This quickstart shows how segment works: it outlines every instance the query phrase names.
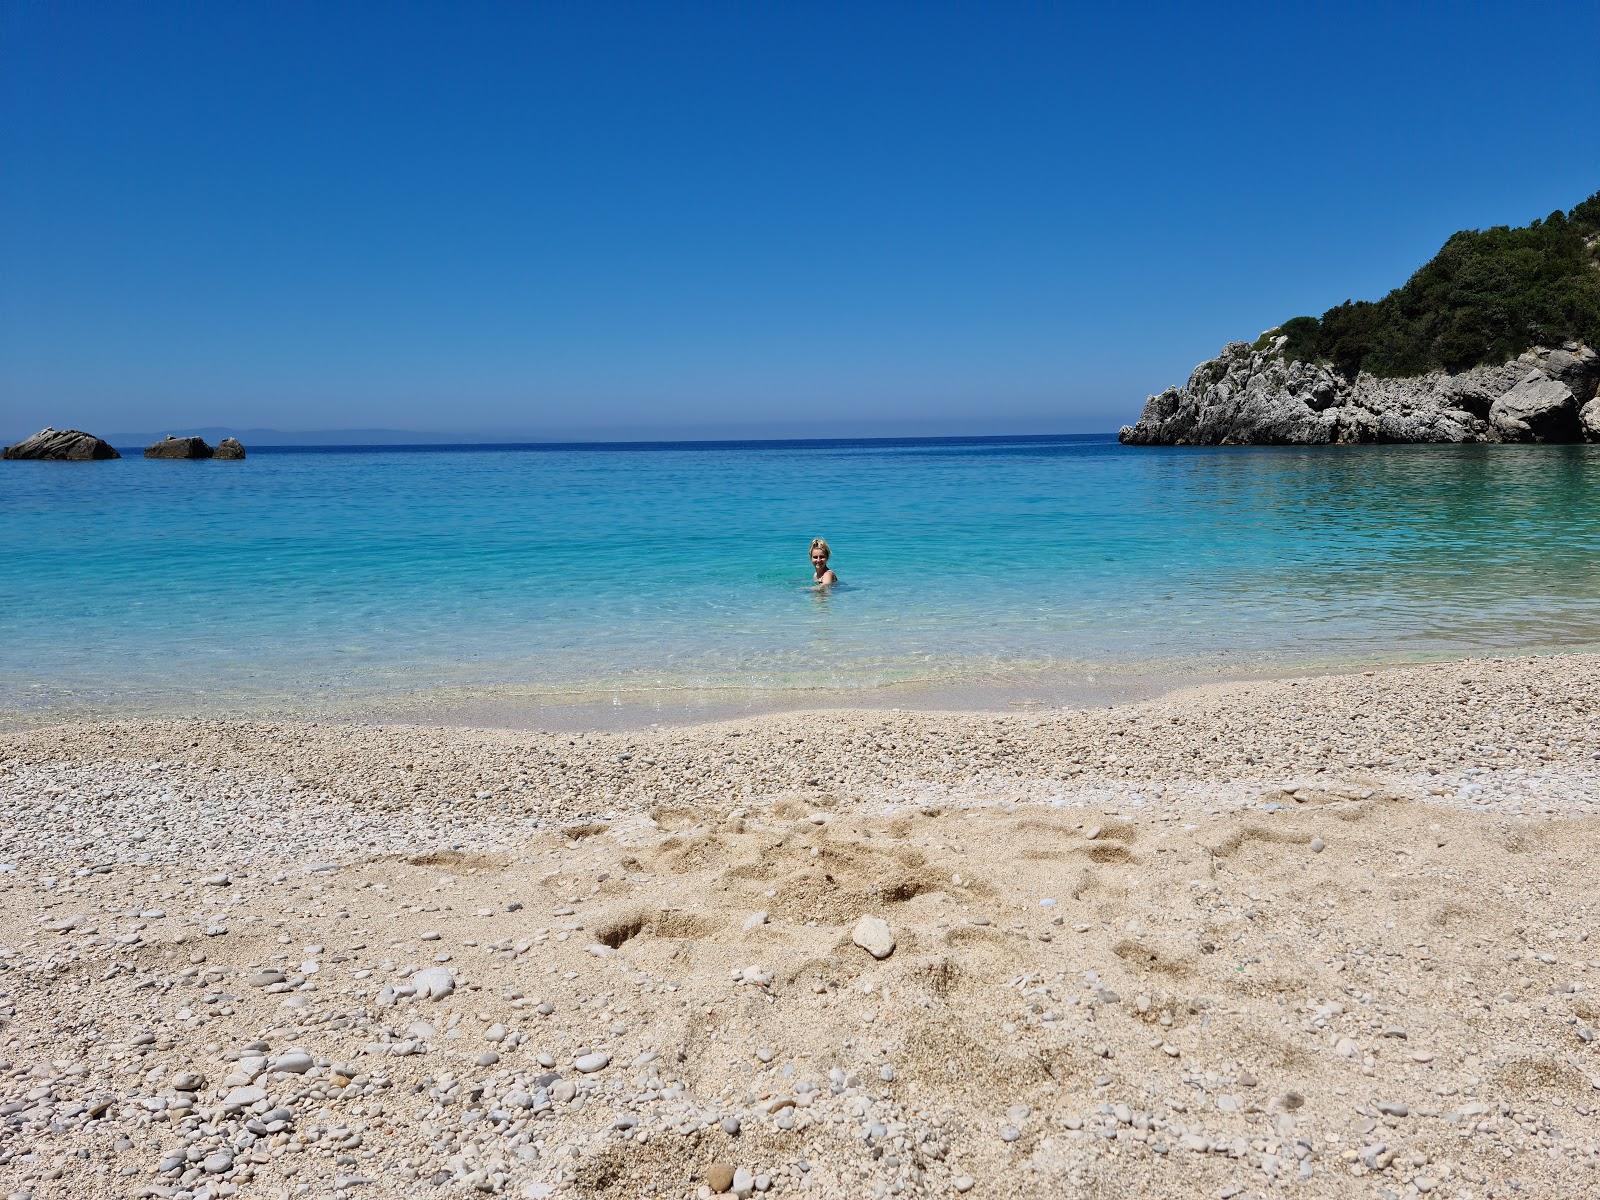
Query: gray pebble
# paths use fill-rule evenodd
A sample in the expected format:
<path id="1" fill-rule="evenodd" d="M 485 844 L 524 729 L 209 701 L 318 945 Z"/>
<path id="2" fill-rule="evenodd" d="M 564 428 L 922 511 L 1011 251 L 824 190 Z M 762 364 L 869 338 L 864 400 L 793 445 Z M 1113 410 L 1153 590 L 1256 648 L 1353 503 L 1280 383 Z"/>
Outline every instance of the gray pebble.
<path id="1" fill-rule="evenodd" d="M 455 986 L 455 977 L 449 969 L 435 966 L 417 971 L 410 979 L 418 996 L 436 1001 L 444 998 L 453 993 Z"/>
<path id="2" fill-rule="evenodd" d="M 311 1055 L 304 1050 L 292 1049 L 271 1059 L 268 1066 L 269 1071 L 302 1074 L 311 1069 L 313 1062 Z"/>

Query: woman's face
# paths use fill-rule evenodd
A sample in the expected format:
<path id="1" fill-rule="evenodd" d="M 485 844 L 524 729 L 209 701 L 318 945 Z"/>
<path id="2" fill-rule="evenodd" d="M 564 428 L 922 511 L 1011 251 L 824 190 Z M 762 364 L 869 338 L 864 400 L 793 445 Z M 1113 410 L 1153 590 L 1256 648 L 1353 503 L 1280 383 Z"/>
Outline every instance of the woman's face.
<path id="1" fill-rule="evenodd" d="M 828 552 L 818 546 L 810 551 L 810 558 L 814 568 L 819 570 L 825 569 L 828 561 Z"/>

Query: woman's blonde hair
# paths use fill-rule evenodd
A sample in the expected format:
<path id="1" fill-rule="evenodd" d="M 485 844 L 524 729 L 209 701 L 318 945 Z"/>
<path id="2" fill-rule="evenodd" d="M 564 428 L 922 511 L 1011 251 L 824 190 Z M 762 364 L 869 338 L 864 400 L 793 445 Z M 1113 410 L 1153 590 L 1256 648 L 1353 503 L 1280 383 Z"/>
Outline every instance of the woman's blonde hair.
<path id="1" fill-rule="evenodd" d="M 831 550 L 826 540 L 820 537 L 812 538 L 809 550 L 814 551 L 820 548 L 823 552 L 825 557 L 831 557 Z"/>

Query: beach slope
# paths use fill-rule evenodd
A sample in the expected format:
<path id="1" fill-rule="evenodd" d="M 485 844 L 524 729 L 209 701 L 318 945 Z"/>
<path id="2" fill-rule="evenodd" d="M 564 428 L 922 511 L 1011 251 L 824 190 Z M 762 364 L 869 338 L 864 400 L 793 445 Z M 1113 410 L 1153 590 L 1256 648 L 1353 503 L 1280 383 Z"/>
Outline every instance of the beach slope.
<path id="1" fill-rule="evenodd" d="M 1310 679 L 1206 687 L 1131 706 L 1050 714 L 816 713 L 633 734 L 587 735 L 230 721 L 74 724 L 0 735 L 0 1186 L 35 1197 L 211 1196 L 853 1196 L 1468 1197 L 1585 1195 L 1600 1187 L 1600 951 L 1590 937 L 1600 911 L 1600 659 L 1563 657 L 1457 663 Z"/>

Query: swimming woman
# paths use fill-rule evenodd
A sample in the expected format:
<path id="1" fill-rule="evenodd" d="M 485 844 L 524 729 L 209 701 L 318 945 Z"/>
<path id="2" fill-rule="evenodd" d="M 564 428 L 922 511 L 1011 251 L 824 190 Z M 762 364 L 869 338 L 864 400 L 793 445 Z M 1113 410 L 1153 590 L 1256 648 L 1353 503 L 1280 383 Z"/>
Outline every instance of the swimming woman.
<path id="1" fill-rule="evenodd" d="M 810 557 L 814 572 L 815 585 L 818 589 L 829 587 L 839 582 L 837 575 L 828 565 L 831 552 L 826 540 L 819 537 L 813 539 L 810 545 Z"/>

